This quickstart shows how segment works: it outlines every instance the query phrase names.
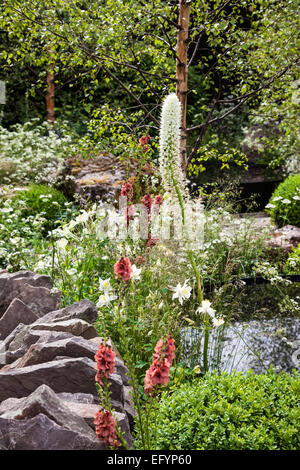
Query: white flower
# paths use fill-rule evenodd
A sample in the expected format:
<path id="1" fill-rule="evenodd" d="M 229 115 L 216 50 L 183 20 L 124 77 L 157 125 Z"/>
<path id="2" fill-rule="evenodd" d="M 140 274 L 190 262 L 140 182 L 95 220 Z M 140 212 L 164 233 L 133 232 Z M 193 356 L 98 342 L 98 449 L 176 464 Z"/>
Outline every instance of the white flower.
<path id="1" fill-rule="evenodd" d="M 140 280 L 140 274 L 142 270 L 142 269 L 137 268 L 135 264 L 134 264 L 130 267 L 132 268 L 132 272 L 131 279 L 134 280 Z"/>
<path id="2" fill-rule="evenodd" d="M 107 293 L 111 291 L 112 290 L 112 286 L 110 284 L 110 280 L 109 278 L 104 280 L 100 278 L 99 279 L 99 290 L 105 292 L 103 293 Z"/>
<path id="3" fill-rule="evenodd" d="M 218 318 L 214 318 L 212 319 L 213 325 L 216 329 L 217 328 L 222 325 L 223 325 L 225 320 L 222 318 L 216 319 Z"/>
<path id="4" fill-rule="evenodd" d="M 297 196 L 293 196 L 293 199 L 296 200 L 300 200 L 300 197 L 296 195 Z"/>
<path id="5" fill-rule="evenodd" d="M 183 285 L 182 286 L 179 282 L 175 288 L 172 288 L 173 291 L 174 289 L 174 293 L 172 298 L 174 299 L 178 298 L 179 301 L 182 306 L 183 300 L 184 300 L 190 299 L 188 298 L 190 297 L 192 288 L 191 287 L 187 285 L 187 279 Z"/>
<path id="6" fill-rule="evenodd" d="M 289 204 L 292 202 L 288 199 L 286 198 L 281 201 L 281 202 L 285 204 Z"/>
<path id="7" fill-rule="evenodd" d="M 108 304 L 113 300 L 117 299 L 117 296 L 113 295 L 110 295 L 109 292 L 104 292 L 106 293 L 101 294 L 98 301 L 96 305 L 99 309 L 100 308 Z"/>
<path id="8" fill-rule="evenodd" d="M 77 216 L 75 220 L 76 223 L 84 223 L 88 221 L 89 217 L 89 213 L 84 210 L 83 209 L 82 213 Z"/>
<path id="9" fill-rule="evenodd" d="M 63 238 L 59 239 L 56 243 L 57 250 L 61 252 L 65 251 L 66 245 L 68 244 L 68 240 L 66 238 Z"/>
<path id="10" fill-rule="evenodd" d="M 274 204 L 270 203 L 266 205 L 265 208 L 275 208 L 276 206 Z"/>
<path id="11" fill-rule="evenodd" d="M 274 197 L 273 199 L 273 203 L 275 201 L 279 201 L 283 198 L 280 196 L 276 197 Z"/>
<path id="12" fill-rule="evenodd" d="M 177 199 L 177 193 L 174 186 L 174 180 L 176 183 L 178 189 L 183 197 L 187 195 L 186 184 L 186 179 L 181 167 L 180 146 L 181 106 L 181 104 L 175 93 L 171 93 L 164 100 L 162 108 L 160 128 L 160 142 L 159 146 L 160 150 L 160 173 L 162 178 L 162 182 L 165 192 L 170 193 L 171 197 Z"/>
<path id="13" fill-rule="evenodd" d="M 197 309 L 196 314 L 200 314 L 199 313 L 203 314 L 207 314 L 212 318 L 214 319 L 215 317 L 215 311 L 211 306 L 211 302 L 208 300 L 203 300 L 200 307 Z"/>

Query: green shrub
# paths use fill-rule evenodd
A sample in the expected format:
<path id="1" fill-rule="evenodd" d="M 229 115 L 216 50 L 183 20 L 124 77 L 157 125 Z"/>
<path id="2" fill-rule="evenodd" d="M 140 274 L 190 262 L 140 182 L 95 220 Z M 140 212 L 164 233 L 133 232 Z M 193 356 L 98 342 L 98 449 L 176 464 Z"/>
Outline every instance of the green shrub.
<path id="1" fill-rule="evenodd" d="M 28 188 L 18 192 L 12 197 L 12 204 L 21 211 L 21 215 L 25 218 L 31 216 L 42 215 L 47 221 L 44 229 L 49 230 L 55 227 L 56 220 L 60 219 L 63 211 L 65 210 L 65 205 L 67 201 L 66 197 L 58 190 L 49 186 L 32 184 Z"/>
<path id="2" fill-rule="evenodd" d="M 164 392 L 160 401 L 150 414 L 149 424 L 150 432 L 154 437 L 157 432 L 156 450 L 207 450 L 222 449 L 237 450 L 242 449 L 257 450 L 298 449 L 300 444 L 300 413 L 299 409 L 300 375 L 297 371 L 290 375 L 283 373 L 276 375 L 272 369 L 265 374 L 257 375 L 250 371 L 247 375 L 237 374 L 229 375 L 225 373 L 207 375 L 192 382 L 184 384 L 172 394 Z M 138 435 L 135 445 L 139 449 L 140 440 Z"/>
<path id="3" fill-rule="evenodd" d="M 272 196 L 269 203 L 266 207 L 268 210 L 273 221 L 280 227 L 289 224 L 300 227 L 300 173 L 289 177 L 277 187 Z"/>

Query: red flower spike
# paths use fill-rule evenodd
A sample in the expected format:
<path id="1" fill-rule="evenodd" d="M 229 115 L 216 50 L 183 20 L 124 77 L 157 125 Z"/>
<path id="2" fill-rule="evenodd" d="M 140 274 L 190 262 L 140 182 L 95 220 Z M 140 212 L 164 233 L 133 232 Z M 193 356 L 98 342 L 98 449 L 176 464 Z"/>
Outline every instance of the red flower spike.
<path id="1" fill-rule="evenodd" d="M 124 197 L 132 197 L 133 189 L 132 184 L 128 182 L 126 184 L 125 182 L 121 189 L 121 195 Z"/>
<path id="2" fill-rule="evenodd" d="M 148 213 L 150 213 L 152 204 L 152 198 L 150 194 L 145 194 L 147 195 L 143 196 L 142 200 L 142 204 L 147 208 Z"/>
<path id="3" fill-rule="evenodd" d="M 154 203 L 152 204 L 157 205 L 162 205 L 163 203 L 163 199 L 161 195 L 157 195 L 156 197 L 155 195 Z"/>
<path id="4" fill-rule="evenodd" d="M 115 369 L 115 359 L 116 353 L 112 350 L 111 346 L 107 346 L 102 343 L 99 347 L 95 357 L 97 373 L 95 378 L 98 383 L 102 386 L 104 386 L 103 381 L 104 377 L 108 378 L 109 374 L 114 373 Z"/>
<path id="5" fill-rule="evenodd" d="M 162 339 L 159 340 L 155 348 L 155 354 L 154 352 L 152 363 L 149 369 L 147 370 L 144 381 L 144 390 L 147 395 L 151 394 L 155 386 L 158 385 L 166 386 L 170 381 L 169 374 L 170 368 L 175 357 L 175 350 L 174 339 L 169 335 L 166 341 Z"/>
<path id="6" fill-rule="evenodd" d="M 122 277 L 123 281 L 128 281 L 132 275 L 133 271 L 131 267 L 131 263 L 128 257 L 124 257 L 122 258 L 121 258 L 116 262 L 114 266 L 115 278 Z"/>
<path id="7" fill-rule="evenodd" d="M 119 442 L 116 428 L 117 424 L 115 419 L 112 415 L 108 410 L 100 410 L 96 413 L 94 421 L 96 432 L 97 437 L 103 441 L 106 445 L 112 446 L 116 448 L 120 446 L 120 440 Z"/>
<path id="8" fill-rule="evenodd" d="M 139 140 L 139 145 L 140 147 L 144 146 L 148 143 L 151 138 L 151 137 L 149 134 L 147 135 L 142 136 Z M 148 150 L 149 146 L 148 148 L 145 149 Z"/>

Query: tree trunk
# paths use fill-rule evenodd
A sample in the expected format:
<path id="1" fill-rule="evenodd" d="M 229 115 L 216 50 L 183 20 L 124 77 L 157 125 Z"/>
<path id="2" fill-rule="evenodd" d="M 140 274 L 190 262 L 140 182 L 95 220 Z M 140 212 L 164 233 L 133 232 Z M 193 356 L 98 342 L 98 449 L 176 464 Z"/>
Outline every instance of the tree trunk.
<path id="1" fill-rule="evenodd" d="M 47 72 L 47 88 L 46 101 L 47 121 L 48 123 L 53 124 L 55 120 L 55 113 L 54 109 L 55 105 L 55 92 L 54 71 L 54 61 L 51 63 Z M 51 55 L 51 50 L 50 53 Z"/>
<path id="2" fill-rule="evenodd" d="M 187 88 L 188 78 L 188 43 L 189 27 L 190 5 L 190 0 L 179 0 L 179 14 L 178 23 L 180 27 L 177 34 L 177 42 L 176 51 L 177 55 L 176 66 L 176 77 L 177 81 L 176 92 L 178 98 L 181 104 L 182 110 L 181 130 L 180 151 L 182 167 L 185 173 L 187 166 L 186 136 L 186 120 L 187 98 L 188 86 Z"/>

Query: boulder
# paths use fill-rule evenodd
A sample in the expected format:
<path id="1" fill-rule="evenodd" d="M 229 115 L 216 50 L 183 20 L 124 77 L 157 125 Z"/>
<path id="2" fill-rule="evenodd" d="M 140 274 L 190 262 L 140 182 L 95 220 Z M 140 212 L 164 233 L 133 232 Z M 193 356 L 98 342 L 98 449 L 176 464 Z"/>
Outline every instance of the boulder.
<path id="1" fill-rule="evenodd" d="M 80 319 L 85 321 L 89 323 L 94 323 L 97 319 L 98 312 L 96 306 L 92 302 L 87 299 L 84 299 L 60 310 L 53 311 L 48 313 L 38 320 L 36 323 L 45 323 L 63 321 L 76 319 Z"/>
<path id="2" fill-rule="evenodd" d="M 85 434 L 82 434 L 75 429 L 71 430 L 57 424 L 52 420 L 43 414 L 39 414 L 33 418 L 23 421 L 0 418 L 0 440 L 2 449 L 13 450 L 105 450 L 106 448 L 103 443 L 98 440 L 95 436 L 93 438 Z"/>
<path id="3" fill-rule="evenodd" d="M 94 327 L 85 321 L 78 319 L 71 319 L 73 320 L 58 321 L 54 323 L 36 323 L 32 325 L 30 329 L 35 330 L 45 330 L 50 331 L 65 332 L 70 333 L 75 336 L 81 336 L 86 339 L 90 339 L 98 336 L 98 334 Z"/>
<path id="4" fill-rule="evenodd" d="M 23 302 L 19 299 L 15 298 L 10 304 L 0 319 L 0 340 L 5 339 L 21 322 L 24 324 L 30 324 L 37 320 L 38 316 Z"/>
<path id="5" fill-rule="evenodd" d="M 26 284 L 33 287 L 46 289 L 46 291 L 51 295 L 50 291 L 52 288 L 52 283 L 50 277 L 43 275 L 37 274 L 30 271 L 21 271 L 14 273 L 9 273 L 5 270 L 0 271 L 0 318 L 14 298 L 18 297 L 29 307 L 28 303 L 18 295 L 24 291 L 24 285 Z M 59 304 L 55 303 L 56 307 L 51 308 L 47 311 L 54 310 L 57 308 Z M 29 292 L 27 294 L 31 299 Z M 40 291 L 34 291 L 37 293 Z M 59 295 L 57 293 L 56 297 Z"/>
<path id="6" fill-rule="evenodd" d="M 89 341 L 81 337 L 70 336 L 66 338 L 55 341 L 45 342 L 38 342 L 31 345 L 23 357 L 12 365 L 12 368 L 20 368 L 47 362 L 54 360 L 59 356 L 74 357 L 72 358 L 83 357 L 87 357 L 93 360 L 95 353 L 95 348 L 91 345 Z"/>
<path id="7" fill-rule="evenodd" d="M 19 398 L 24 397 L 31 393 L 38 387 L 43 384 L 50 386 L 54 391 L 59 393 L 64 392 L 72 393 L 75 391 L 78 393 L 96 394 L 95 377 L 96 371 L 94 362 L 87 358 L 71 358 L 69 359 L 63 359 L 21 368 L 10 369 L 0 373 L 0 403 L 4 400 L 13 397 Z M 111 399 L 123 403 L 124 401 L 123 388 L 123 384 L 119 375 L 115 374 L 111 374 L 108 381 L 110 383 Z"/>
<path id="8" fill-rule="evenodd" d="M 48 362 L 32 366 L 28 366 L 20 369 L 11 369 L 0 373 L 0 402 L 9 398 L 14 397 L 19 398 L 24 397 L 31 393 L 38 387 L 43 384 L 50 386 L 56 392 L 76 392 L 92 394 L 96 394 L 95 381 L 95 363 L 87 358 L 79 358 L 75 359 L 71 358 L 57 361 Z"/>
<path id="9" fill-rule="evenodd" d="M 62 191 L 69 197 L 73 197 L 76 193 L 85 199 L 114 201 L 118 196 L 125 181 L 129 180 L 133 182 L 137 174 L 138 160 L 131 158 L 130 162 L 126 161 L 123 162 L 117 157 L 107 152 L 97 157 L 86 159 L 81 158 L 80 156 L 66 159 L 60 176 L 61 182 L 58 187 Z M 141 175 L 145 175 L 154 174 L 155 170 L 150 164 L 145 164 L 142 169 Z"/>

